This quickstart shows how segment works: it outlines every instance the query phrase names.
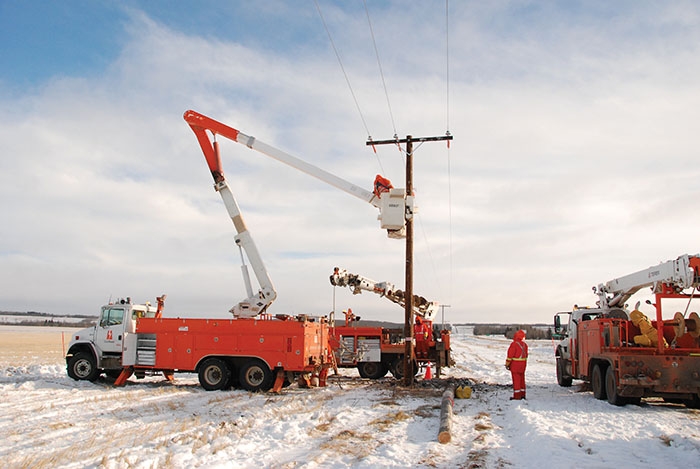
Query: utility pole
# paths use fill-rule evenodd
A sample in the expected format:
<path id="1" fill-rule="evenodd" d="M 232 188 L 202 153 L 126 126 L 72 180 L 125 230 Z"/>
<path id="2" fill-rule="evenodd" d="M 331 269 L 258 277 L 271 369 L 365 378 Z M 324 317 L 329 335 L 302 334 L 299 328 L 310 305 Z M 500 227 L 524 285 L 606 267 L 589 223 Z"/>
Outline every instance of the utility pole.
<path id="1" fill-rule="evenodd" d="M 405 266 L 405 316 L 404 333 L 405 341 L 404 364 L 404 386 L 412 386 L 416 370 L 414 368 L 415 361 L 414 344 L 413 287 L 413 206 L 406 205 L 404 217 L 405 221 L 406 235 Z M 437 137 L 423 137 L 415 138 L 409 135 L 404 139 L 397 139 L 378 141 L 368 140 L 365 144 L 369 146 L 392 144 L 396 145 L 406 143 L 406 196 L 412 197 L 413 191 L 413 142 L 420 142 L 452 140 L 452 135 L 448 135 Z"/>

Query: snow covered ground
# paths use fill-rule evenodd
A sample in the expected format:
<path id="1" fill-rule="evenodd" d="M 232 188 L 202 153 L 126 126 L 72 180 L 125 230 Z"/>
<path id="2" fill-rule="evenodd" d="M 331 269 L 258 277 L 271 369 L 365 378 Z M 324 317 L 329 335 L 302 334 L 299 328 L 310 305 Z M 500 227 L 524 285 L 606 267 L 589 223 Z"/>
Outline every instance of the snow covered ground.
<path id="1" fill-rule="evenodd" d="M 326 388 L 310 389 L 287 388 L 280 394 L 254 394 L 243 391 L 207 392 L 200 388 L 195 375 L 180 375 L 174 385 L 155 377 L 137 381 L 132 377 L 125 388 L 115 389 L 106 381 L 77 383 L 67 377 L 59 354 L 7 353 L 6 334 L 23 334 L 22 329 L 0 330 L 0 457 L 4 467 L 100 467 L 112 468 L 193 467 L 293 468 L 396 467 L 462 467 L 466 468 L 533 467 L 623 468 L 628 467 L 697 467 L 700 460 L 700 411 L 655 400 L 636 406 L 614 407 L 575 386 L 567 389 L 556 386 L 552 342 L 529 341 L 531 353 L 527 371 L 528 401 L 510 401 L 510 375 L 502 365 L 509 341 L 501 337 L 474 337 L 466 330 L 452 336 L 456 366 L 446 371 L 448 376 L 470 379 L 475 384 L 472 399 L 455 400 L 452 443 L 437 443 L 442 387 L 419 385 L 408 391 L 389 378 L 375 382 L 360 379 L 354 370 L 346 370 Z M 60 332 L 50 331 L 57 345 L 61 350 Z"/>

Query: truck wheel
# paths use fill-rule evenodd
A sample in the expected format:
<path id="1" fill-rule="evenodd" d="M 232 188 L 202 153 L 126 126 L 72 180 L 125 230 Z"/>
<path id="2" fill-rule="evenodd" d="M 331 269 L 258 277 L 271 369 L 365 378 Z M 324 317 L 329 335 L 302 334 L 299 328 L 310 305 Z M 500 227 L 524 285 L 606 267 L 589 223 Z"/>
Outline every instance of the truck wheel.
<path id="1" fill-rule="evenodd" d="M 357 367 L 359 373 L 362 378 L 374 379 L 378 379 L 384 377 L 388 371 L 385 367 L 381 362 L 360 362 Z"/>
<path id="2" fill-rule="evenodd" d="M 591 378 L 591 385 L 593 392 L 594 397 L 597 399 L 602 400 L 606 399 L 606 386 L 605 381 L 603 376 L 603 372 L 600 365 L 596 364 L 593 368 Z"/>
<path id="3" fill-rule="evenodd" d="M 609 366 L 606 371 L 605 386 L 607 395 L 607 399 L 610 404 L 618 406 L 623 406 L 627 403 L 627 399 L 618 395 L 617 388 L 617 384 L 614 371 L 612 366 Z"/>
<path id="4" fill-rule="evenodd" d="M 691 399 L 687 399 L 683 400 L 683 402 L 687 408 L 694 409 L 699 409 L 700 407 L 700 395 L 696 395 Z"/>
<path id="5" fill-rule="evenodd" d="M 97 367 L 95 358 L 92 353 L 80 352 L 72 356 L 67 363 L 67 372 L 68 376 L 75 380 L 83 380 L 94 381 L 98 378 L 100 371 Z"/>
<path id="6" fill-rule="evenodd" d="M 254 359 L 247 362 L 241 367 L 239 377 L 241 387 L 249 391 L 266 391 L 272 388 L 273 382 L 273 376 L 271 371 L 265 363 L 258 359 Z"/>
<path id="7" fill-rule="evenodd" d="M 223 360 L 216 358 L 208 358 L 200 365 L 198 374 L 200 383 L 203 388 L 208 391 L 224 389 L 229 384 L 231 372 L 227 364 Z"/>
<path id="8" fill-rule="evenodd" d="M 391 363 L 390 367 L 390 371 L 394 378 L 398 380 L 402 380 L 404 375 L 403 364 L 403 360 L 401 355 Z"/>
<path id="9" fill-rule="evenodd" d="M 392 374 L 397 380 L 402 380 L 404 377 L 404 364 L 403 355 L 398 356 L 392 363 L 389 370 Z M 414 360 L 413 365 L 414 375 L 418 373 L 418 367 L 416 362 Z"/>
<path id="10" fill-rule="evenodd" d="M 570 387 L 572 384 L 572 376 L 567 376 L 566 371 L 566 361 L 561 357 L 556 357 L 556 369 L 557 381 L 560 386 L 565 387 Z"/>

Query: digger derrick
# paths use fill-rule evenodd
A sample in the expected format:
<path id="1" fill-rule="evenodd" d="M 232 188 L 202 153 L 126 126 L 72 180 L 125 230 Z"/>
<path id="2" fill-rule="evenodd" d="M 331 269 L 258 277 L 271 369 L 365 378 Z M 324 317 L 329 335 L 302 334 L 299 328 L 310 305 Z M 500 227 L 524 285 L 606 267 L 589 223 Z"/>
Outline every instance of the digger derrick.
<path id="1" fill-rule="evenodd" d="M 700 284 L 700 256 L 683 255 L 676 259 L 601 284 L 593 290 L 599 297 L 598 306 L 593 308 L 576 307 L 571 311 L 559 313 L 555 316 L 555 333 L 564 333 L 564 338 L 556 347 L 556 368 L 558 384 L 570 387 L 574 378 L 590 382 L 595 398 L 608 400 L 611 404 L 620 405 L 637 402 L 645 397 L 661 397 L 665 400 L 685 403 L 687 407 L 700 408 L 700 318 L 697 312 L 688 312 Z M 655 317 L 650 318 L 640 311 L 640 302 L 629 312 L 626 303 L 635 293 L 649 286 L 654 296 Z M 674 303 L 684 305 L 686 312 L 677 311 L 672 315 L 663 313 Z M 569 324 L 563 325 L 562 317 L 567 316 Z"/>
<path id="2" fill-rule="evenodd" d="M 399 289 L 396 289 L 394 285 L 388 282 L 377 282 L 361 275 L 349 273 L 347 270 L 335 267 L 333 273 L 330 277 L 330 282 L 333 286 L 344 287 L 348 287 L 355 294 L 360 294 L 364 291 L 372 292 L 393 302 L 405 308 L 406 301 L 405 292 Z M 423 297 L 418 295 L 413 295 L 413 299 L 412 303 L 414 315 L 428 320 L 432 321 L 438 309 L 438 303 L 429 301 Z"/>
<path id="3" fill-rule="evenodd" d="M 345 311 L 345 326 L 332 325 L 331 332 L 330 345 L 335 354 L 337 365 L 343 367 L 356 367 L 362 378 L 378 379 L 390 372 L 396 379 L 403 379 L 403 364 L 405 349 L 404 329 L 390 329 L 359 324 L 360 319 L 349 310 Z M 446 330 L 434 331 L 432 321 L 438 305 L 414 294 L 413 311 L 416 318 L 413 333 L 415 340 L 415 365 L 427 365 L 434 364 L 438 378 L 442 368 L 452 366 L 454 362 L 451 357 L 450 332 Z M 335 267 L 329 282 L 336 287 L 349 287 L 355 295 L 367 290 L 405 308 L 405 299 L 404 292 L 395 289 L 394 285 L 388 282 L 376 282 L 366 277 Z M 413 366 L 413 370 L 418 370 L 418 366 Z"/>

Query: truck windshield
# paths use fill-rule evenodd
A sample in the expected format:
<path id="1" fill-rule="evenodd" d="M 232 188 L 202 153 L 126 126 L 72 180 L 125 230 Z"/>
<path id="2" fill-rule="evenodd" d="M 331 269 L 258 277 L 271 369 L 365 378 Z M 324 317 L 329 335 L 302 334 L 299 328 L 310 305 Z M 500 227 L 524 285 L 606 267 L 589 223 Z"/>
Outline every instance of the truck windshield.
<path id="1" fill-rule="evenodd" d="M 124 315 L 124 310 L 120 308 L 105 308 L 103 310 L 100 322 L 100 326 L 105 327 L 122 324 Z"/>

